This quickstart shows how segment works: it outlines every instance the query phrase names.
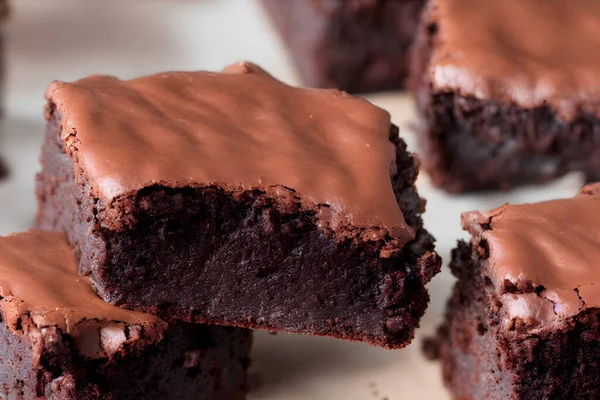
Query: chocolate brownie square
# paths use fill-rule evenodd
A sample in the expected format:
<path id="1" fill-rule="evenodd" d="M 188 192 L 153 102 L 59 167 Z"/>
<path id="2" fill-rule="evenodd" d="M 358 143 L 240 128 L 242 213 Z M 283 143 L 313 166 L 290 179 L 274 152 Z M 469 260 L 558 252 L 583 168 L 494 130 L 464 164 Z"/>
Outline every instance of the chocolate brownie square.
<path id="1" fill-rule="evenodd" d="M 419 131 L 426 168 L 435 184 L 452 193 L 488 189 L 506 189 L 517 185 L 546 182 L 572 171 L 583 171 L 589 181 L 600 180 L 600 12 L 600 3 L 596 1 L 544 0 L 521 1 L 431 0 L 425 10 L 413 49 L 410 87 L 415 91 L 421 118 Z"/>
<path id="2" fill-rule="evenodd" d="M 128 81 L 98 75 L 72 83 L 55 82 L 48 90 L 47 135 L 41 158 L 43 169 L 38 178 L 39 213 L 37 223 L 43 229 L 65 231 L 80 260 L 80 273 L 92 279 L 104 300 L 126 308 L 153 313 L 166 319 L 330 336 L 397 348 L 408 344 L 429 300 L 425 285 L 440 268 L 440 261 L 434 250 L 434 240 L 422 226 L 421 213 L 425 207 L 414 188 L 418 169 L 386 112 L 363 100 L 338 91 L 294 88 L 281 83 L 253 64 L 239 63 L 221 72 L 165 73 Z"/>
<path id="3" fill-rule="evenodd" d="M 63 233 L 30 231 L 0 239 L 0 399 L 115 400 L 185 399 L 228 400 L 245 398 L 246 376 L 251 340 L 249 331 L 236 328 L 215 327 L 177 322 L 171 325 L 152 315 L 126 310 L 105 303 L 96 294 L 89 279 L 78 276 L 77 263 Z"/>
<path id="4" fill-rule="evenodd" d="M 353 92 L 363 92 L 403 88 L 408 70 L 408 52 L 417 28 L 420 14 L 425 0 L 296 0 L 292 1 L 270 0 L 263 0 L 266 9 L 289 51 L 304 82 L 310 86 L 328 88 L 337 88 Z"/>
<path id="5" fill-rule="evenodd" d="M 431 355 L 441 357 L 445 382 L 456 399 L 600 399 L 600 378 L 598 374 L 600 363 L 600 269 L 598 265 L 600 254 L 600 183 L 585 187 L 575 198 L 531 204 L 504 206 L 486 213 L 474 212 L 462 214 L 463 227 L 472 234 L 471 244 L 461 242 L 453 252 L 451 269 L 458 279 L 446 313 L 446 318 L 436 342 L 429 342 Z"/>

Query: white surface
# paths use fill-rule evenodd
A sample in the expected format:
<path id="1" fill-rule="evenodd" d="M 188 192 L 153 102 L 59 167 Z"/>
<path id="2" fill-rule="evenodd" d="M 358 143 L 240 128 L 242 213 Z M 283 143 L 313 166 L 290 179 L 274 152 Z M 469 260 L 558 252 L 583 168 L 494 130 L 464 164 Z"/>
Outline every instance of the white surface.
<path id="1" fill-rule="evenodd" d="M 73 80 L 95 72 L 127 78 L 165 70 L 219 69 L 229 63 L 243 59 L 257 62 L 282 80 L 295 83 L 295 75 L 281 46 L 256 2 L 252 0 L 112 0 L 94 1 L 72 0 L 15 0 L 15 9 L 8 27 L 7 59 L 8 75 L 5 118 L 0 130 L 0 152 L 12 171 L 9 180 L 0 182 L 0 234 L 24 230 L 31 226 L 35 212 L 34 179 L 44 127 L 42 114 L 44 89 L 54 79 Z M 441 382 L 438 365 L 424 360 L 419 350 L 422 338 L 433 331 L 440 320 L 452 280 L 446 269 L 430 285 L 432 303 L 412 345 L 401 351 L 388 351 L 361 344 L 346 343 L 329 339 L 257 333 L 254 354 L 254 377 L 260 378 L 260 386 L 250 395 L 251 400 L 283 399 L 296 400 L 343 399 L 353 400 L 376 399 L 448 399 Z M 547 186 L 527 188 L 507 193 L 451 197 L 431 187 L 423 174 L 419 181 L 420 194 L 429 201 L 425 218 L 426 226 L 438 238 L 438 251 L 446 262 L 457 238 L 464 237 L 459 225 L 460 212 L 473 209 L 489 209 L 505 202 L 535 201 L 573 195 L 581 184 L 578 176 L 571 176 Z M 388 93 L 368 97 L 391 112 L 410 148 L 415 149 L 410 125 L 414 117 L 412 101 L 402 93 Z"/>

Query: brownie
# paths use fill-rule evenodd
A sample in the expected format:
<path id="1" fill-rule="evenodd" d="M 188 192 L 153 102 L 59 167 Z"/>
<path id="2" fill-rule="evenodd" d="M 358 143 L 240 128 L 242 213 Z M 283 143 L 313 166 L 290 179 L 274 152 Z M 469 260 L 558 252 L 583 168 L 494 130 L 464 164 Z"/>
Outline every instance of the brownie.
<path id="1" fill-rule="evenodd" d="M 126 81 L 100 75 L 72 83 L 55 82 L 48 90 L 47 134 L 41 157 L 43 169 L 38 178 L 39 213 L 36 224 L 43 229 L 65 231 L 79 258 L 80 273 L 91 278 L 102 298 L 115 305 L 156 314 L 165 319 L 329 336 L 394 348 L 407 346 L 430 298 L 424 286 L 441 267 L 432 238 L 422 226 L 421 215 L 425 205 L 413 187 L 418 171 L 388 113 L 359 98 L 335 90 L 301 89 L 284 85 L 253 64 L 239 62 L 220 73 L 199 72 L 162 74 Z"/>
<path id="2" fill-rule="evenodd" d="M 408 52 L 417 28 L 420 14 L 425 0 L 297 0 L 293 1 L 263 0 L 264 5 L 283 41 L 287 47 L 302 79 L 310 86 L 328 88 L 337 88 L 353 92 L 363 92 L 403 88 L 408 70 Z"/>
<path id="3" fill-rule="evenodd" d="M 600 180 L 600 58 L 597 50 L 600 46 L 600 3 L 594 1 L 546 0 L 516 0 L 484 2 L 477 0 L 431 0 L 425 9 L 412 52 L 410 88 L 415 92 L 419 110 L 419 133 L 425 167 L 434 184 L 452 193 L 492 189 L 505 189 L 519 185 L 546 182 L 572 171 L 580 171 L 591 181 Z"/>
<path id="4" fill-rule="evenodd" d="M 600 252 L 600 183 L 587 187 L 575 198 L 512 206 L 506 205 L 486 213 L 474 212 L 462 214 L 463 225 L 472 235 L 471 243 L 460 242 L 452 254 L 451 269 L 458 279 L 449 302 L 444 323 L 436 340 L 427 344 L 429 356 L 442 358 L 444 381 L 456 399 L 600 399 L 600 378 L 597 372 L 600 365 L 600 292 L 596 289 L 600 282 L 600 274 L 597 262 Z"/>
<path id="5" fill-rule="evenodd" d="M 251 338 L 249 331 L 237 328 L 217 327 L 179 322 L 170 324 L 152 315 L 122 309 L 103 302 L 96 294 L 89 279 L 78 276 L 77 263 L 63 233 L 28 231 L 28 232 L 0 238 L 0 399 L 76 399 L 131 400 L 154 399 L 244 399 Z"/>

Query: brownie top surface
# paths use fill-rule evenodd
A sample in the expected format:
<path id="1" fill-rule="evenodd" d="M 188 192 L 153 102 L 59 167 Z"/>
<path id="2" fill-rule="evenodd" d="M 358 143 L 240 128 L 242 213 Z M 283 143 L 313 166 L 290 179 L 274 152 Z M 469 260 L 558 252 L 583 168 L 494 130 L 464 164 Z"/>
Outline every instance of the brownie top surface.
<path id="1" fill-rule="evenodd" d="M 150 331 L 161 331 L 165 323 L 156 317 L 148 314 L 125 310 L 104 302 L 95 292 L 89 279 L 79 276 L 76 259 L 63 234 L 33 230 L 27 232 L 0 238 L 0 305 L 4 320 L 13 332 L 19 332 L 22 318 L 28 317 L 38 329 L 54 325 L 74 337 L 81 339 L 78 343 L 82 352 L 87 355 L 96 355 L 99 341 L 103 343 L 102 347 L 107 351 L 120 340 L 125 340 L 124 324 L 139 325 Z"/>
<path id="2" fill-rule="evenodd" d="M 548 326 L 577 315 L 584 309 L 600 307 L 600 262 L 600 183 L 587 186 L 574 198 L 549 201 L 532 204 L 506 205 L 485 213 L 473 212 L 462 214 L 463 227 L 472 234 L 476 244 L 485 241 L 489 250 L 489 254 L 485 272 L 503 298 L 509 315 L 513 317 L 518 317 L 535 326 Z"/>
<path id="3" fill-rule="evenodd" d="M 437 90 L 448 91 L 457 91 L 461 94 L 516 103 L 522 107 L 531 108 L 548 103 L 567 119 L 572 118 L 580 106 L 584 106 L 586 110 L 600 115 L 600 10 L 600 2 L 596 0 L 492 0 L 488 1 L 472 0 L 431 0 L 428 19 L 437 24 L 437 32 L 429 71 L 431 81 Z"/>
<path id="4" fill-rule="evenodd" d="M 222 73 L 200 72 L 168 72 L 127 81 L 107 76 L 92 76 L 73 83 L 55 82 L 49 86 L 46 97 L 62 118 L 62 135 L 67 153 L 82 167 L 98 196 L 109 202 L 154 184 L 175 187 L 216 185 L 233 191 L 282 187 L 294 190 L 305 207 L 326 206 L 330 227 L 345 226 L 383 227 L 392 236 L 407 241 L 414 239 L 414 232 L 405 222 L 396 200 L 390 178 L 395 169 L 395 147 L 389 140 L 390 114 L 366 101 L 339 91 L 289 87 L 275 79 L 257 66 L 249 63 L 239 63 L 227 67 Z"/>

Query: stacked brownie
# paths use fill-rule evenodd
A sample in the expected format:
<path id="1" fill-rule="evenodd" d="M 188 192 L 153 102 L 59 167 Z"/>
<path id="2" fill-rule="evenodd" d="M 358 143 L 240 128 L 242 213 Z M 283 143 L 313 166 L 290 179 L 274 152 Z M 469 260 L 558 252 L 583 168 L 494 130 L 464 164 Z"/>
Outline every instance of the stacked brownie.
<path id="1" fill-rule="evenodd" d="M 453 253 L 450 268 L 458 278 L 437 343 L 429 343 L 431 355 L 442 358 L 445 381 L 456 399 L 594 399 L 600 397 L 597 372 L 600 358 L 600 303 L 598 258 L 600 250 L 600 183 L 585 187 L 575 198 L 512 206 L 506 205 L 486 213 L 474 212 L 462 214 L 463 227 L 472 235 L 471 243 L 460 242 Z"/>
<path id="2" fill-rule="evenodd" d="M 425 167 L 435 184 L 451 192 L 485 189 L 504 189 L 520 184 L 544 182 L 572 171 L 582 171 L 590 182 L 600 179 L 600 52 L 600 3 L 592 0 L 576 1 L 515 0 L 497 1 L 462 0 L 430 0 L 423 15 L 412 56 L 412 88 L 416 93 L 421 116 L 420 136 L 424 153 Z"/>
<path id="3" fill-rule="evenodd" d="M 229 400 L 245 398 L 246 376 L 251 339 L 248 331 L 233 328 L 208 326 L 178 322 L 170 324 L 152 315 L 130 311 L 110 305 L 99 298 L 88 279 L 78 275 L 77 262 L 63 234 L 38 231 L 30 231 L 0 239 L 0 399 L 96 399 L 111 400 L 134 399 L 216 399 Z"/>
<path id="4" fill-rule="evenodd" d="M 341 89 L 353 92 L 364 92 L 402 88 L 408 71 L 408 52 L 417 28 L 420 13 L 425 1 L 420 0 L 263 0 L 266 9 L 289 51 L 304 82 L 309 86 Z"/>

